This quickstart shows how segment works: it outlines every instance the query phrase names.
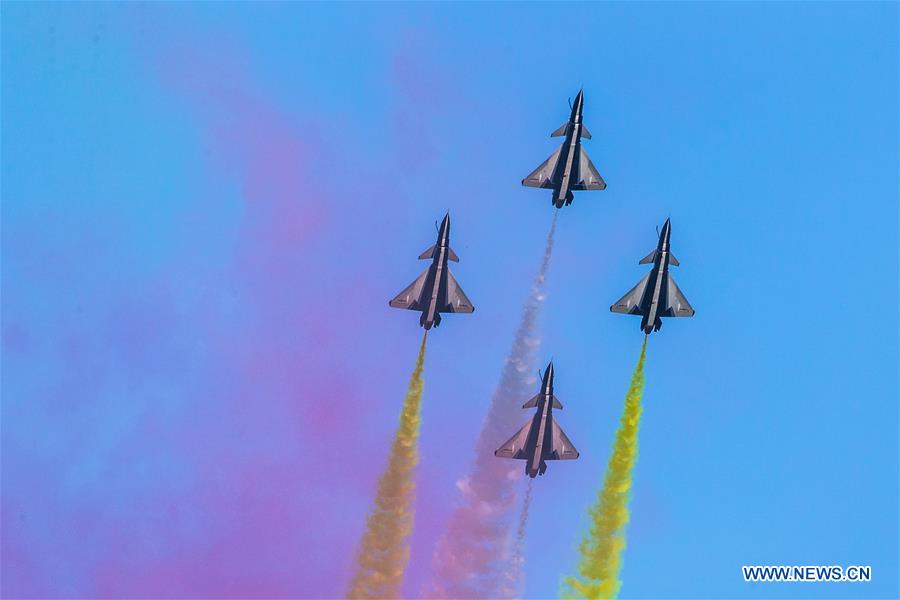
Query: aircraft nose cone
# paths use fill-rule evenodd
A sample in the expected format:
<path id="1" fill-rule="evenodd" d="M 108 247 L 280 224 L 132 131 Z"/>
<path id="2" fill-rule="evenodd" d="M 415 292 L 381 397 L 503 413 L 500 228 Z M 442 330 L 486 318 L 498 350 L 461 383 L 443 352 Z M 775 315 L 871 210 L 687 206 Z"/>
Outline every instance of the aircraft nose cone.
<path id="1" fill-rule="evenodd" d="M 450 223 L 450 216 L 448 211 L 444 217 L 441 223 L 439 230 L 439 238 L 445 238 L 449 235 Z"/>

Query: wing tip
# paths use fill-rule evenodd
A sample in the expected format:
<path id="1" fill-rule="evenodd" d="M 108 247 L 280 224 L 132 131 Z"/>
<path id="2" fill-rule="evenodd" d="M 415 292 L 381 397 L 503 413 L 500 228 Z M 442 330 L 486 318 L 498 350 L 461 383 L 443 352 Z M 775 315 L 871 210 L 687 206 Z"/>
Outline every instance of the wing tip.
<path id="1" fill-rule="evenodd" d="M 401 301 L 392 300 L 388 302 L 388 306 L 393 308 L 404 309 L 414 309 L 413 303 Z"/>

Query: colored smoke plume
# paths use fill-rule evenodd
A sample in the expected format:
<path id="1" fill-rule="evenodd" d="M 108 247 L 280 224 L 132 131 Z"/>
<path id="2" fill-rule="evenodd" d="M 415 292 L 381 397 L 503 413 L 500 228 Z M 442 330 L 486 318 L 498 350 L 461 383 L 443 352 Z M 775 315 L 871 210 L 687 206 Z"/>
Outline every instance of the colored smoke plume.
<path id="1" fill-rule="evenodd" d="M 565 578 L 563 596 L 574 598 L 615 598 L 621 586 L 619 575 L 622 563 L 622 553 L 625 547 L 625 528 L 629 519 L 628 503 L 632 486 L 632 475 L 638 452 L 638 436 L 644 381 L 644 368 L 647 340 L 645 336 L 640 355 L 627 393 L 619 427 L 616 434 L 603 485 L 596 504 L 590 511 L 592 525 L 588 534 L 582 541 L 579 549 L 581 557 L 578 569 L 579 575 Z"/>
<path id="2" fill-rule="evenodd" d="M 433 559 L 433 578 L 430 585 L 423 593 L 432 598 L 497 598 L 505 575 L 509 571 L 509 537 L 516 492 L 515 485 L 522 472 L 521 465 L 497 459 L 492 453 L 508 436 L 511 428 L 520 425 L 520 404 L 534 393 L 529 388 L 533 380 L 534 364 L 540 341 L 535 335 L 536 323 L 544 298 L 544 285 L 552 254 L 557 216 L 555 211 L 542 261 L 523 311 L 522 317 L 476 445 L 474 459 L 469 476 L 457 484 L 462 493 L 461 505 L 450 515 L 446 530 L 438 543 Z"/>
<path id="3" fill-rule="evenodd" d="M 532 495 L 533 478 L 528 478 L 526 490 L 516 532 L 512 558 L 505 579 L 501 585 L 500 598 L 521 598 L 524 590 L 524 546 L 526 529 Z"/>
<path id="4" fill-rule="evenodd" d="M 374 507 L 367 519 L 367 527 L 361 541 L 354 574 L 349 587 L 348 598 L 398 598 L 405 567 L 409 557 L 408 538 L 412 530 L 414 516 L 412 506 L 414 495 L 413 471 L 418 461 L 417 445 L 420 421 L 420 410 L 423 387 L 423 368 L 427 336 L 426 331 L 421 343 L 415 367 L 410 380 L 401 414 L 400 421 L 392 446 L 386 470 L 382 474 L 378 484 Z"/>

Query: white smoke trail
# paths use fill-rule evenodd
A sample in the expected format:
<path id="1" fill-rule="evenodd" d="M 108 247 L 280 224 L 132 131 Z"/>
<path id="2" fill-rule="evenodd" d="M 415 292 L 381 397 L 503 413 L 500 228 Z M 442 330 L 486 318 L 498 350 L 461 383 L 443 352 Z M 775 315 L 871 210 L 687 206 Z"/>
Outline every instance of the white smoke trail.
<path id="1" fill-rule="evenodd" d="M 526 529 L 532 495 L 533 478 L 528 478 L 526 491 L 523 501 L 516 532 L 512 555 L 508 570 L 503 578 L 499 592 L 500 598 L 510 599 L 521 598 L 523 594 L 525 585 L 524 576 L 524 548 Z"/>
<path id="2" fill-rule="evenodd" d="M 516 493 L 515 485 L 522 475 L 521 464 L 498 460 L 492 453 L 520 423 L 520 406 L 534 391 L 529 389 L 534 380 L 532 374 L 540 340 L 535 334 L 536 324 L 544 298 L 544 286 L 552 254 L 557 216 L 555 211 L 540 267 L 537 273 L 509 354 L 502 370 L 500 382 L 494 393 L 475 448 L 475 456 L 469 476 L 457 484 L 462 494 L 461 504 L 451 515 L 445 533 L 439 541 L 432 563 L 433 580 L 423 594 L 432 598 L 497 598 L 505 572 L 509 571 L 510 550 L 508 542 Z"/>

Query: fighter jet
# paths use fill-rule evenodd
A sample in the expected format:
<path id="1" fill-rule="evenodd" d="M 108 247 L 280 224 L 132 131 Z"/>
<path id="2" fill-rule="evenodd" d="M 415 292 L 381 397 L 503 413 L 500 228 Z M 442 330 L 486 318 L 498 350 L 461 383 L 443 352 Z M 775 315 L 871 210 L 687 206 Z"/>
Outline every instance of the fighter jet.
<path id="1" fill-rule="evenodd" d="M 418 259 L 432 259 L 432 264 L 412 283 L 388 303 L 391 307 L 421 311 L 420 325 L 427 330 L 441 323 L 441 313 L 473 313 L 474 307 L 448 268 L 448 259 L 458 263 L 458 257 L 449 245 L 450 227 L 450 218 L 447 212 L 439 228 L 436 243 L 421 254 Z"/>
<path id="2" fill-rule="evenodd" d="M 565 136 L 565 141 L 552 155 L 522 181 L 523 186 L 553 189 L 552 202 L 557 208 L 571 204 L 574 190 L 602 190 L 606 188 L 605 182 L 581 145 L 581 138 L 591 139 L 591 133 L 582 122 L 583 94 L 582 88 L 571 105 L 571 113 L 568 121 L 551 133 L 551 137 Z"/>
<path id="3" fill-rule="evenodd" d="M 667 219 L 659 236 L 658 247 L 640 261 L 639 265 L 653 263 L 653 268 L 643 279 L 622 298 L 609 308 L 612 312 L 636 315 L 642 315 L 641 328 L 646 334 L 659 330 L 662 324 L 661 317 L 692 317 L 695 312 L 669 273 L 669 266 L 679 266 L 679 262 L 670 251 L 670 241 L 671 229 L 670 220 Z"/>
<path id="4" fill-rule="evenodd" d="M 552 416 L 552 409 L 563 409 L 562 405 L 556 397 L 553 390 L 554 368 L 551 360 L 542 377 L 541 391 L 523 405 L 523 409 L 530 408 L 538 408 L 532 419 L 494 453 L 496 457 L 526 460 L 525 473 L 532 478 L 545 473 L 547 460 L 570 460 L 577 459 L 579 454 Z"/>

